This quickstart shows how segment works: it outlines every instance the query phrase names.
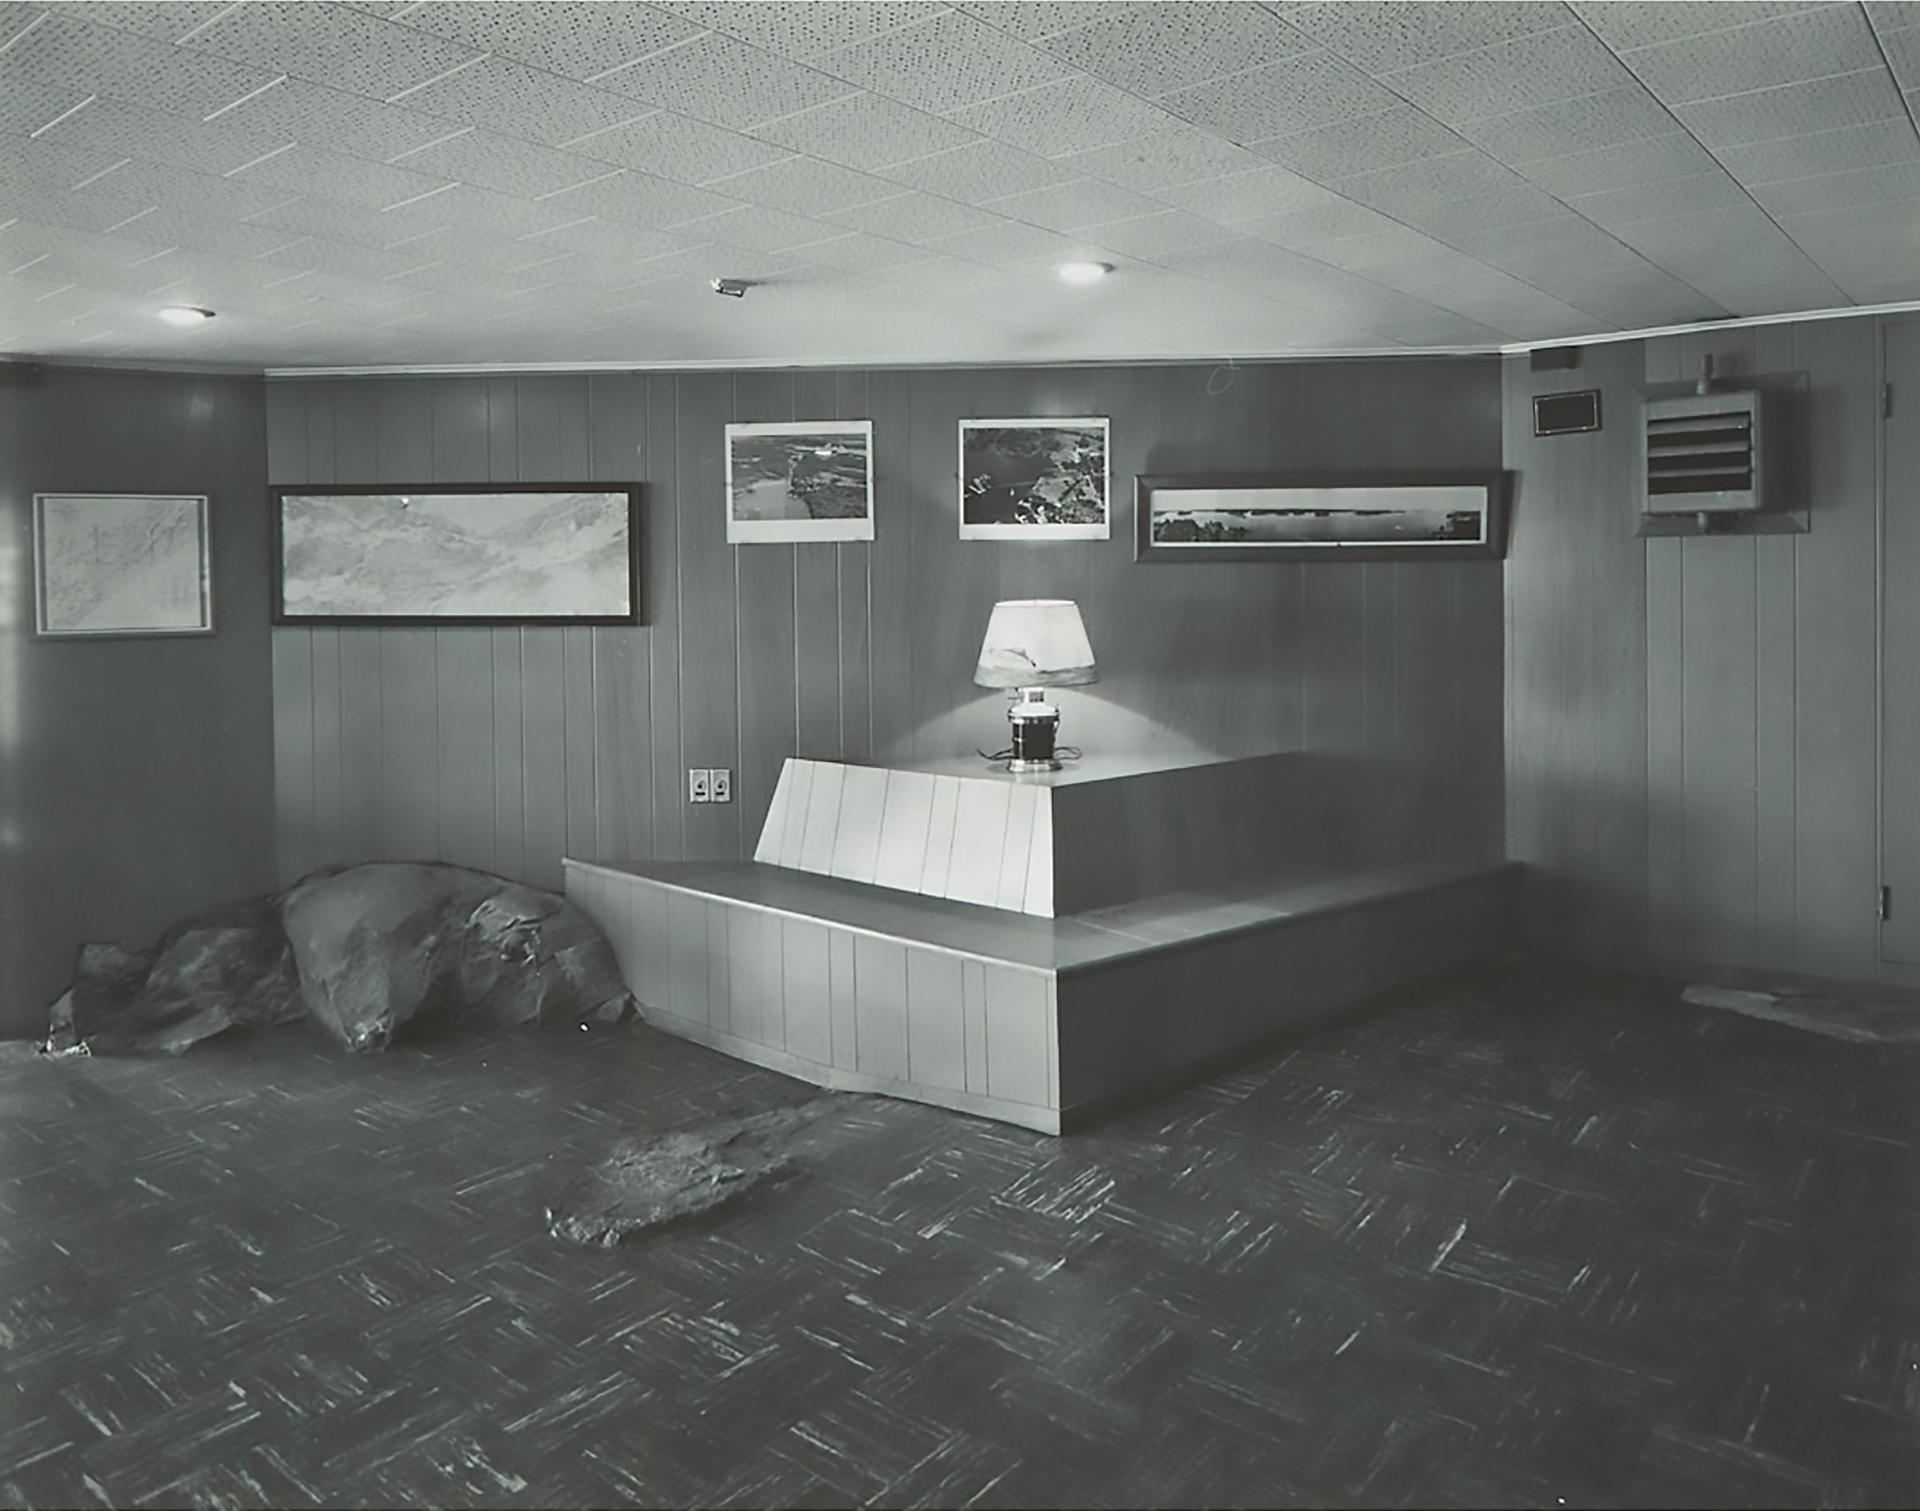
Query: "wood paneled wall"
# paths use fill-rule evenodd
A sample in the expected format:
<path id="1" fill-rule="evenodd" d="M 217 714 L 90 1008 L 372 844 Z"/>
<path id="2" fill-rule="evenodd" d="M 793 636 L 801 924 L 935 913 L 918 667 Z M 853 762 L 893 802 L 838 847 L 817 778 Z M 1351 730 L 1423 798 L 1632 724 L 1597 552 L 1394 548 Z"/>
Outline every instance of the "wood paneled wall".
<path id="1" fill-rule="evenodd" d="M 186 915 L 274 885 L 272 698 L 265 563 L 263 394 L 260 379 L 0 365 L 0 1037 L 44 1035 L 49 1004 L 69 982 L 81 942 L 111 940 L 139 948 Z M 205 493 L 210 499 L 215 636 L 85 640 L 34 639 L 30 507 L 35 492 Z"/>
<path id="2" fill-rule="evenodd" d="M 1920 972 L 1879 960 L 1876 622 L 1880 322 L 1856 317 L 1585 348 L 1579 370 L 1535 375 L 1523 356 L 1505 363 L 1507 464 L 1518 476 L 1517 521 L 1508 568 L 1507 827 L 1511 855 L 1534 864 L 1528 923 L 1536 942 L 1594 956 L 1920 984 Z M 1812 524 L 1807 534 L 1636 539 L 1639 386 L 1694 377 L 1710 351 L 1718 376 L 1805 372 L 1796 421 Z M 1534 393 L 1600 387 L 1607 428 L 1595 435 L 1535 439 L 1530 428 Z"/>
<path id="3" fill-rule="evenodd" d="M 274 482 L 581 481 L 643 485 L 644 626 L 588 629 L 275 629 L 273 639 L 279 864 L 288 879 L 328 861 L 436 856 L 557 887 L 562 857 L 738 858 L 750 854 L 784 758 L 950 757 L 1003 741 L 1002 699 L 970 683 L 988 607 L 1001 596 L 1068 596 L 1080 601 L 1102 670 L 1098 686 L 1063 694 L 1064 739 L 1093 750 L 1241 754 L 1300 748 L 1346 757 L 1369 774 L 1359 850 L 1388 859 L 1496 855 L 1501 845 L 1501 566 L 1497 563 L 1146 566 L 1132 561 L 1131 480 L 1137 472 L 1493 466 L 1500 447 L 1500 378 L 1494 359 L 1011 370 L 818 371 L 276 381 L 268 385 L 269 468 Z M 955 519 L 959 417 L 1098 414 L 1112 417 L 1113 535 L 1107 542 L 960 543 Z M 877 538 L 870 544 L 728 547 L 723 536 L 723 426 L 729 421 L 871 417 L 876 433 Z M 686 766 L 732 766 L 732 805 L 688 805 Z"/>

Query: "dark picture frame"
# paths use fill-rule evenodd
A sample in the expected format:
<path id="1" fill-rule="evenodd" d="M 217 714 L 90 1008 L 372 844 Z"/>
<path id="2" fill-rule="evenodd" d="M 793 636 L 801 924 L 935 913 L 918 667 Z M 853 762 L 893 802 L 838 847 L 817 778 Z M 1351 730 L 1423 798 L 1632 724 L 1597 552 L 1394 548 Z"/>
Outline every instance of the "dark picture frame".
<path id="1" fill-rule="evenodd" d="M 602 483 L 494 483 L 373 486 L 279 484 L 269 489 L 273 624 L 291 626 L 607 626 L 640 624 L 640 486 Z M 590 594 L 580 612 L 554 612 L 553 599 L 568 587 Z M 415 501 L 471 500 L 476 524 L 469 526 L 456 508 L 418 509 Z M 367 598 L 384 593 L 395 605 L 391 610 L 367 609 Z M 490 591 L 498 595 L 499 607 L 476 608 L 471 600 Z M 468 600 L 443 612 L 428 606 L 436 597 Z M 543 519 L 533 500 L 552 498 L 551 516 Z M 618 528 L 595 550 L 594 541 L 616 519 Z M 390 509 L 395 523 L 387 527 L 382 515 Z M 518 569 L 511 558 L 516 552 L 526 559 Z M 289 510 L 303 517 L 289 528 Z"/>
<path id="2" fill-rule="evenodd" d="M 1327 561 L 1501 559 L 1507 550 L 1509 475 L 1496 469 L 1135 476 L 1135 558 L 1147 562 Z"/>

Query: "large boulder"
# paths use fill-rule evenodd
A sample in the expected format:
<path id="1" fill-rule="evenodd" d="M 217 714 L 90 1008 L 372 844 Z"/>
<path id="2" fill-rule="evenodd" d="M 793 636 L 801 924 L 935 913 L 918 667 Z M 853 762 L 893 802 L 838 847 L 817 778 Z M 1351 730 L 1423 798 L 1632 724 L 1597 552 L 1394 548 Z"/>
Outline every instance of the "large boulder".
<path id="1" fill-rule="evenodd" d="M 178 1053 L 205 1038 L 237 1026 L 267 1026 L 298 1018 L 303 1010 L 293 959 L 272 898 L 254 898 L 200 915 L 170 929 L 150 952 L 136 953 L 112 944 L 86 944 L 80 952 L 74 983 L 52 1009 L 47 1047 L 52 1052 L 131 1053 Z"/>
<path id="2" fill-rule="evenodd" d="M 343 1045 L 353 1051 L 384 1048 L 406 1025 L 444 1018 L 489 1025 L 615 1021 L 632 1008 L 610 948 L 592 924 L 565 898 L 463 868 L 435 864 L 375 863 L 310 877 L 287 892 L 280 910 L 308 1011 Z"/>

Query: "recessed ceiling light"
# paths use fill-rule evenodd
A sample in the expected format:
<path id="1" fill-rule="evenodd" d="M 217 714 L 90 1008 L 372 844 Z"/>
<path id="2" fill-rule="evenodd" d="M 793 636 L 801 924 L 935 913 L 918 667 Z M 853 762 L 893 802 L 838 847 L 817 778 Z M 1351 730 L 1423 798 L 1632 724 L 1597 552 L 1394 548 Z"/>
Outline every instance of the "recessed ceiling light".
<path id="1" fill-rule="evenodd" d="M 1057 270 L 1059 278 L 1070 284 L 1085 285 L 1096 283 L 1113 271 L 1113 266 L 1109 263 L 1090 261 L 1071 261 L 1060 264 Z"/>
<path id="2" fill-rule="evenodd" d="M 206 308 L 190 306 L 166 306 L 157 312 L 160 319 L 177 326 L 191 326 L 200 324 L 215 318 L 215 312 Z"/>

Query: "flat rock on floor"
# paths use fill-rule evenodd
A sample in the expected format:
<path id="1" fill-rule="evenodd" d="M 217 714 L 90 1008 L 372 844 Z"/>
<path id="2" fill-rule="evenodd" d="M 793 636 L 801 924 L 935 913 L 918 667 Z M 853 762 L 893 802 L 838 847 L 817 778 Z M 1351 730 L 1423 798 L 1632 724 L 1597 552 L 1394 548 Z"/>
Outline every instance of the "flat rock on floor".
<path id="1" fill-rule="evenodd" d="M 565 1242 L 613 1247 L 628 1238 L 727 1205 L 757 1188 L 796 1173 L 794 1140 L 806 1127 L 845 1099 L 829 1095 L 767 1113 L 716 1121 L 673 1132 L 624 1140 L 604 1159 L 568 1188 L 546 1213 L 549 1232 Z"/>

